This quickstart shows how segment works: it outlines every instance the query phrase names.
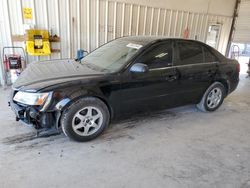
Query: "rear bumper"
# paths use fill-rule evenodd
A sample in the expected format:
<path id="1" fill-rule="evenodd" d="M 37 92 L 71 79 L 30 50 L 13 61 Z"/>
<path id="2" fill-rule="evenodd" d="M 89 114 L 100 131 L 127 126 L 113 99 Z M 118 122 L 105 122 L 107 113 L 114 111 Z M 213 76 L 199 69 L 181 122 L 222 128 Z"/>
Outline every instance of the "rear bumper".
<path id="1" fill-rule="evenodd" d="M 239 78 L 237 79 L 232 82 L 231 82 L 228 94 L 232 93 L 235 89 L 236 90 L 237 87 L 239 83 Z"/>

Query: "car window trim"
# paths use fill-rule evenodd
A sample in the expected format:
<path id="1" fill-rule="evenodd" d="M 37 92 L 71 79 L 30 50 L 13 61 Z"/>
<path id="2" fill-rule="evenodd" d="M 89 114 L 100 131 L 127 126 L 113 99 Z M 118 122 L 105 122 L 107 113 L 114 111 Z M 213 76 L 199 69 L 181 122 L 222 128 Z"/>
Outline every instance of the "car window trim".
<path id="1" fill-rule="evenodd" d="M 194 64 L 180 65 L 176 65 L 169 67 L 160 68 L 148 69 L 151 70 L 163 70 L 171 68 L 176 68 L 190 66 L 202 65 L 207 64 L 217 64 L 220 62 L 209 62 L 207 63 L 198 63 Z"/>

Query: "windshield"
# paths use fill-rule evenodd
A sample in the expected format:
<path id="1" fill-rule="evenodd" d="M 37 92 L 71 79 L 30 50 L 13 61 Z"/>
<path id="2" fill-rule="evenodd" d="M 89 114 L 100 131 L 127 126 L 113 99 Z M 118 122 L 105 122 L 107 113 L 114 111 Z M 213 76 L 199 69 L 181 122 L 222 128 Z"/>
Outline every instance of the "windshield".
<path id="1" fill-rule="evenodd" d="M 112 73 L 117 71 L 124 66 L 127 61 L 142 47 L 142 45 L 127 41 L 123 40 L 114 40 L 102 46 L 91 53 L 85 57 L 82 61 L 85 64 L 91 68 L 100 70 L 101 71 Z"/>

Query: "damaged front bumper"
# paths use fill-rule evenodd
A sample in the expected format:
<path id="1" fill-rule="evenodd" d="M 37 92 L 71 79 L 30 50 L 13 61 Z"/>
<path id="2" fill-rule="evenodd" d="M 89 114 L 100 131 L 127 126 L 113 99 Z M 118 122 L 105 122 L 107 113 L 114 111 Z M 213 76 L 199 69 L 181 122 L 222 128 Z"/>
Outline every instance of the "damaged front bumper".
<path id="1" fill-rule="evenodd" d="M 59 122 L 61 114 L 60 111 L 46 112 L 42 112 L 34 106 L 28 106 L 16 103 L 13 100 L 9 102 L 9 105 L 14 112 L 15 112 L 16 118 L 17 121 L 21 120 L 22 121 L 26 124 L 32 125 L 35 129 L 39 130 L 50 129 L 54 129 L 59 130 Z"/>

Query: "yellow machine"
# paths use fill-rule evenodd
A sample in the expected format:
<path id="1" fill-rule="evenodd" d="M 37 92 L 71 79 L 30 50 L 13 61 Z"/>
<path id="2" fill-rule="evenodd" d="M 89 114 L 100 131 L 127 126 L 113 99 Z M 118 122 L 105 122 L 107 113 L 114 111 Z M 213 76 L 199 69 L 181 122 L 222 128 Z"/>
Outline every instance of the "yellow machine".
<path id="1" fill-rule="evenodd" d="M 26 33 L 26 49 L 28 54 L 31 55 L 35 56 L 50 55 L 51 53 L 49 38 L 49 32 L 46 30 L 27 30 Z"/>

